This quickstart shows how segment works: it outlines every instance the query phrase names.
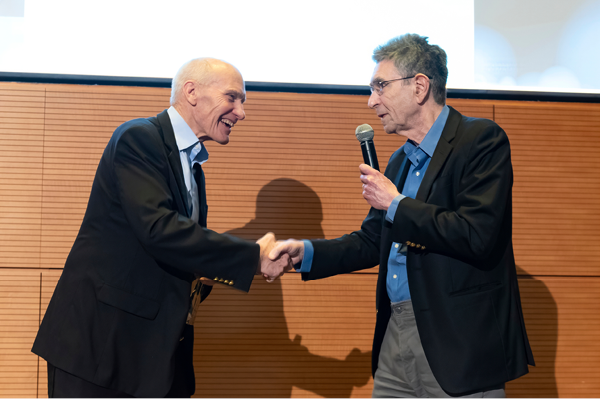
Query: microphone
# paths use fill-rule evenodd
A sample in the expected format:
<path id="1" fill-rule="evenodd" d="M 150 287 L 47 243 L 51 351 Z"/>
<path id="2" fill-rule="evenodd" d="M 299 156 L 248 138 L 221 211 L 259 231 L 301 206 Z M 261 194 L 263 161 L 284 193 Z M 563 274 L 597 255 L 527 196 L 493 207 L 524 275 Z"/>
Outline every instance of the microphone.
<path id="1" fill-rule="evenodd" d="M 379 166 L 375 149 L 373 141 L 374 133 L 373 129 L 370 125 L 366 124 L 362 124 L 356 128 L 355 134 L 361 145 L 362 154 L 363 154 L 364 163 L 379 171 Z"/>

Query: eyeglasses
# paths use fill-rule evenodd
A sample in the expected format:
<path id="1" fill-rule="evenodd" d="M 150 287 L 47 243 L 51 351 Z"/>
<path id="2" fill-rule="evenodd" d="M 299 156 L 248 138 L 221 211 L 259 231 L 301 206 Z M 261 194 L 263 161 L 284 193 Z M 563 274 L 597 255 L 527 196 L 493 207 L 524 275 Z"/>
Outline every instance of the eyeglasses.
<path id="1" fill-rule="evenodd" d="M 378 95 L 382 95 L 383 91 L 384 88 L 389 84 L 395 81 L 397 81 L 409 79 L 413 78 L 417 75 L 413 75 L 413 76 L 403 78 L 399 78 L 385 81 L 378 81 L 374 82 L 369 85 L 370 87 L 371 93 L 377 92 Z"/>
<path id="2" fill-rule="evenodd" d="M 369 85 L 370 87 L 371 93 L 377 92 L 378 95 L 382 95 L 383 91 L 383 90 L 386 86 L 392 82 L 397 81 L 409 79 L 416 77 L 416 75 L 415 75 L 407 77 L 401 78 L 400 78 L 384 81 L 378 81 L 374 82 Z M 433 79 L 432 78 L 426 75 L 429 79 Z"/>

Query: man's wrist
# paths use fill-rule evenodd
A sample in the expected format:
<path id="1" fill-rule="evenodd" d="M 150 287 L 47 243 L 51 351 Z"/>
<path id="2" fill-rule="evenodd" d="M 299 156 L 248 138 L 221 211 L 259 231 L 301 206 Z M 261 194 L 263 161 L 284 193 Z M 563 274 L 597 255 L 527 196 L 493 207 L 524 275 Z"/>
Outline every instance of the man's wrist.
<path id="1" fill-rule="evenodd" d="M 314 248 L 312 244 L 309 240 L 305 239 L 301 241 L 304 243 L 304 247 L 302 261 L 295 265 L 294 264 L 294 268 L 299 272 L 307 273 L 311 270 L 314 253 Z M 298 266 L 298 268 L 295 267 Z"/>
<path id="2" fill-rule="evenodd" d="M 400 194 L 394 198 L 391 203 L 387 210 L 385 217 L 385 218 L 388 222 L 393 223 L 396 212 L 399 204 L 401 200 L 405 198 L 406 196 Z"/>

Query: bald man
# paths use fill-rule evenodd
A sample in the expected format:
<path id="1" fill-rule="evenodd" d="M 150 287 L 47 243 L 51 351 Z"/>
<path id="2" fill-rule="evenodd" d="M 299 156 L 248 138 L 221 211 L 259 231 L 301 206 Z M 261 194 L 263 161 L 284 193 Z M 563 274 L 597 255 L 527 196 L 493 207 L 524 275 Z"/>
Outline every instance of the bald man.
<path id="1" fill-rule="evenodd" d="M 265 257 L 274 245 L 274 235 L 268 234 L 255 243 L 206 229 L 207 209 L 202 165 L 209 157 L 203 142 L 211 140 L 223 145 L 228 143 L 233 127 L 244 118 L 245 84 L 240 72 L 230 64 L 214 59 L 195 59 L 182 66 L 173 80 L 170 108 L 153 117 L 128 121 L 115 130 L 100 160 L 84 219 L 38 333 L 32 351 L 48 362 L 49 397 L 189 397 L 196 391 L 192 361 L 193 341 L 193 306 L 209 293 L 211 284 L 221 284 L 247 292 L 256 273 L 271 281 L 281 275 L 288 266 L 287 256 L 273 262 Z M 196 290 L 191 302 L 192 282 Z"/>

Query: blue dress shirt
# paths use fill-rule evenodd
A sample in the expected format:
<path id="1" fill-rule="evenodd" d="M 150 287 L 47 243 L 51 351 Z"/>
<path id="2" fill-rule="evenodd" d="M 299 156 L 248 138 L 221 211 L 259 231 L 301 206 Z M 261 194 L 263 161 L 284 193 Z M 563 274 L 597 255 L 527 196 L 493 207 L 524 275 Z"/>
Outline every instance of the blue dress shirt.
<path id="1" fill-rule="evenodd" d="M 449 106 L 444 106 L 440 114 L 420 144 L 408 140 L 402 148 L 411 163 L 405 183 L 401 192 L 392 202 L 386 213 L 385 219 L 392 224 L 399 202 L 406 197 L 415 198 L 423 178 L 436 148 L 449 114 Z M 392 303 L 410 299 L 406 267 L 406 245 L 393 242 L 388 259 L 388 270 L 386 278 L 387 293 Z M 305 247 L 303 260 L 299 272 L 307 272 L 311 271 L 314 249 L 310 241 L 304 240 Z M 394 179 L 394 185 L 398 186 L 402 170 Z"/>
<path id="2" fill-rule="evenodd" d="M 198 223 L 199 217 L 199 201 L 197 184 L 192 173 L 194 163 L 202 164 L 208 160 L 208 152 L 185 121 L 172 105 L 167 111 L 173 128 L 177 145 L 180 155 L 184 179 L 187 191 L 187 199 L 191 209 L 189 210 L 191 218 Z"/>

